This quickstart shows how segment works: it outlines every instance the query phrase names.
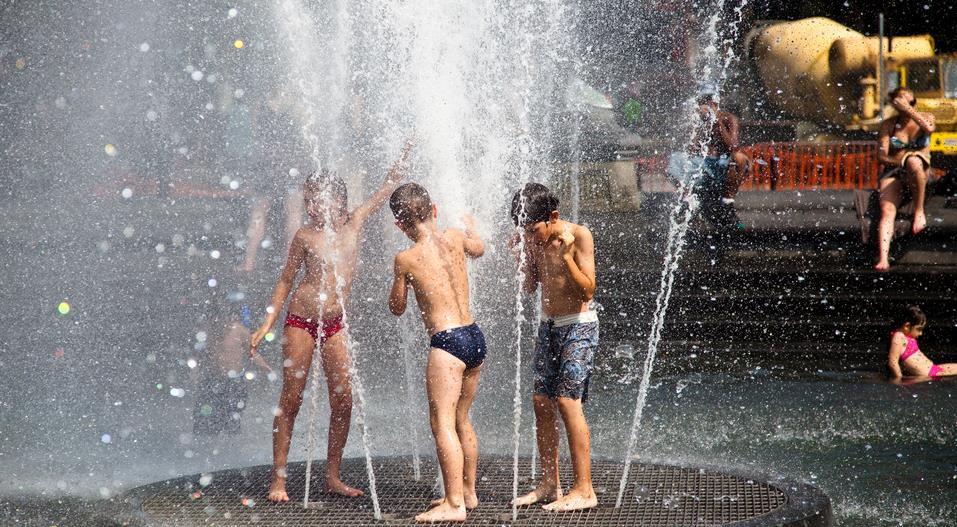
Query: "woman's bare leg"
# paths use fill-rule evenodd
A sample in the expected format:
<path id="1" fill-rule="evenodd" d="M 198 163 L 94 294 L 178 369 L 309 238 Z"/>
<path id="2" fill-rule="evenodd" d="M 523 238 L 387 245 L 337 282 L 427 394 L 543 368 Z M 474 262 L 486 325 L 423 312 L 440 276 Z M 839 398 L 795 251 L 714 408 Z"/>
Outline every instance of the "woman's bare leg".
<path id="1" fill-rule="evenodd" d="M 957 376 L 957 363 L 945 363 L 941 364 L 937 364 L 939 370 L 938 377 L 951 376 Z"/>
<path id="2" fill-rule="evenodd" d="M 925 200 L 925 193 L 927 181 L 927 173 L 925 169 L 923 160 L 916 156 L 911 155 L 906 161 L 903 169 L 907 172 L 908 180 L 908 185 L 914 200 L 915 207 L 912 225 L 912 234 L 918 234 L 926 228 L 926 216 L 924 208 Z"/>
<path id="3" fill-rule="evenodd" d="M 881 214 L 878 227 L 878 261 L 873 268 L 879 271 L 885 271 L 890 268 L 889 259 L 890 244 L 894 231 L 894 223 L 898 206 L 900 205 L 902 185 L 898 178 L 889 177 L 880 180 L 880 206 Z"/>

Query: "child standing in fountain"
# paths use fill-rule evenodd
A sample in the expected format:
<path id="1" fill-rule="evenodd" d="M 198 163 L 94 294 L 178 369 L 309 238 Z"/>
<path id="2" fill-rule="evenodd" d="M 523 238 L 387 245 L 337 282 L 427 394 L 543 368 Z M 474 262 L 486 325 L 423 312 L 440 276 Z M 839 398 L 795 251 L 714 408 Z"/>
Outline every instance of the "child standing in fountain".
<path id="1" fill-rule="evenodd" d="M 469 418 L 469 410 L 476 392 L 482 364 L 486 355 L 486 343 L 483 335 L 471 316 L 469 306 L 469 291 L 466 257 L 477 258 L 484 254 L 484 243 L 475 232 L 472 217 L 466 217 L 464 232 L 452 228 L 441 231 L 436 227 L 436 210 L 426 189 L 416 183 L 407 183 L 396 189 L 390 199 L 390 206 L 400 230 L 414 242 L 414 246 L 396 254 L 394 266 L 394 280 L 389 301 L 390 310 L 398 317 L 406 310 L 408 288 L 413 289 L 426 329 L 431 337 L 426 376 L 431 424 L 444 483 L 445 497 L 433 502 L 434 508 L 415 517 L 418 522 L 465 521 L 468 510 L 478 506 L 475 488 L 478 450 L 476 437 Z"/>
<path id="2" fill-rule="evenodd" d="M 888 366 L 891 372 L 891 377 L 896 380 L 901 379 L 905 371 L 908 375 L 935 379 L 940 377 L 957 375 L 957 363 L 936 364 L 920 351 L 916 339 L 921 336 L 927 321 L 927 317 L 918 306 L 908 306 L 899 313 L 894 325 L 895 329 L 891 332 L 888 356 Z"/>
<path id="3" fill-rule="evenodd" d="M 513 247 L 521 243 L 524 248 L 521 270 L 524 276 L 524 290 L 531 295 L 540 283 L 543 320 L 540 324 L 534 358 L 534 407 L 542 472 L 542 479 L 533 491 L 516 499 L 515 504 L 520 506 L 545 501 L 544 510 L 566 511 L 596 507 L 597 501 L 591 479 L 590 452 L 590 433 L 583 411 L 594 354 L 598 344 L 598 318 L 590 306 L 595 289 L 594 243 L 589 228 L 559 219 L 558 200 L 543 184 L 529 183 L 513 197 L 511 212 L 513 223 L 524 230 L 512 239 Z M 574 474 L 574 482 L 567 495 L 562 495 L 558 469 L 558 415 L 562 417 L 567 433 Z"/>
<path id="4" fill-rule="evenodd" d="M 348 354 L 345 335 L 341 332 L 343 312 L 356 267 L 361 232 L 364 222 L 382 205 L 404 175 L 411 143 L 407 143 L 379 189 L 365 202 L 349 214 L 347 207 L 347 192 L 343 180 L 333 173 L 322 172 L 310 174 L 304 185 L 304 199 L 309 223 L 298 230 L 292 240 L 287 261 L 274 290 L 265 322 L 251 337 L 251 355 L 255 355 L 257 346 L 271 329 L 280 313 L 301 267 L 305 274 L 292 296 L 285 322 L 283 345 L 283 385 L 273 427 L 273 446 L 274 466 L 268 499 L 275 502 L 288 501 L 286 464 L 295 420 L 301 406 L 304 389 L 315 349 L 318 345 L 327 382 L 331 413 L 328 440 L 325 491 L 352 497 L 362 496 L 363 492 L 340 481 L 340 465 L 351 422 L 352 400 Z"/>

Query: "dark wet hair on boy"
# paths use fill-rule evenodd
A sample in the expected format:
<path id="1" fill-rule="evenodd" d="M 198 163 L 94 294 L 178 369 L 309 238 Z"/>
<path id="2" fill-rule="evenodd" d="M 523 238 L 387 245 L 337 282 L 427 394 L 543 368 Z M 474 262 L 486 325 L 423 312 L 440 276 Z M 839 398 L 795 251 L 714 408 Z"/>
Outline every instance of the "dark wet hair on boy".
<path id="1" fill-rule="evenodd" d="M 517 226 L 524 226 L 548 220 L 552 212 L 558 210 L 559 199 L 553 195 L 547 187 L 539 183 L 527 183 L 523 189 L 516 192 L 513 198 L 511 208 L 511 216 L 513 223 Z"/>
<path id="2" fill-rule="evenodd" d="M 415 183 L 405 183 L 397 188 L 390 197 L 389 204 L 395 218 L 404 229 L 411 229 L 416 225 L 429 219 L 432 212 L 432 203 L 428 191 L 420 185 Z"/>
<path id="3" fill-rule="evenodd" d="M 345 183 L 338 173 L 334 171 L 323 169 L 312 171 L 306 178 L 305 188 L 322 191 L 328 191 L 330 197 L 344 204 L 347 203 L 347 188 Z"/>
<path id="4" fill-rule="evenodd" d="M 919 306 L 915 305 L 909 305 L 898 312 L 894 320 L 895 328 L 902 327 L 905 323 L 909 324 L 913 327 L 924 326 L 927 324 L 927 318 Z"/>

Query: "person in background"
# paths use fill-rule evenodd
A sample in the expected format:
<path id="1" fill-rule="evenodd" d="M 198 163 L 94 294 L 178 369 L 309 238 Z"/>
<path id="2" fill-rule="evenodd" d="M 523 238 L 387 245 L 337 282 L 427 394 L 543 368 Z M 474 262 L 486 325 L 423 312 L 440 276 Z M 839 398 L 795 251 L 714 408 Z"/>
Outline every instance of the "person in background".
<path id="1" fill-rule="evenodd" d="M 888 354 L 888 366 L 893 380 L 901 380 L 905 375 L 935 379 L 941 377 L 957 375 L 957 363 L 934 364 L 919 348 L 916 340 L 922 335 L 927 323 L 927 317 L 918 306 L 910 305 L 899 312 L 894 322 L 894 328 L 891 332 Z"/>
<path id="2" fill-rule="evenodd" d="M 241 415 L 246 406 L 248 383 L 254 375 L 248 371 L 246 361 L 246 344 L 250 336 L 251 313 L 247 305 L 233 306 L 211 315 L 206 328 L 206 355 L 197 365 L 200 372 L 196 387 L 196 396 L 193 415 L 193 430 L 196 435 L 237 434 L 241 428 Z M 252 360 L 263 373 L 270 374 L 273 370 L 258 354 Z"/>
<path id="3" fill-rule="evenodd" d="M 878 228 L 878 260 L 874 266 L 875 270 L 885 271 L 890 268 L 889 257 L 890 245 L 894 232 L 894 224 L 898 208 L 912 198 L 914 202 L 914 213 L 911 231 L 915 236 L 926 228 L 926 217 L 924 209 L 926 184 L 931 163 L 930 150 L 930 135 L 935 131 L 935 119 L 933 114 L 916 111 L 917 99 L 908 88 L 898 87 L 889 93 L 891 104 L 897 113 L 883 122 L 878 134 L 878 161 L 886 167 L 879 178 L 879 200 L 881 213 Z"/>

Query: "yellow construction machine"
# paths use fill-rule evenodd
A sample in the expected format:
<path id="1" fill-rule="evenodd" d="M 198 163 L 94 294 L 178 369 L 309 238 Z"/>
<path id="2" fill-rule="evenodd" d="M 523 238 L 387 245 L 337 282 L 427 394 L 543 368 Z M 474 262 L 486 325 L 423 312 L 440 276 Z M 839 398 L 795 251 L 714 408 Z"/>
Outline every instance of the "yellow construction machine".
<path id="1" fill-rule="evenodd" d="M 934 114 L 936 121 L 936 131 L 931 138 L 934 165 L 941 168 L 957 169 L 957 54 L 937 55 L 931 35 L 887 37 L 866 36 L 827 18 L 818 17 L 792 21 L 767 22 L 759 25 L 748 34 L 745 44 L 753 69 L 763 86 L 763 93 L 767 100 L 789 118 L 810 121 L 831 130 L 843 130 L 851 137 L 876 130 L 884 117 L 893 115 L 895 111 L 889 104 L 886 93 L 899 85 L 910 88 L 918 99 L 917 110 Z"/>

